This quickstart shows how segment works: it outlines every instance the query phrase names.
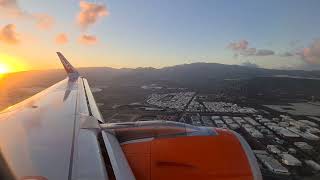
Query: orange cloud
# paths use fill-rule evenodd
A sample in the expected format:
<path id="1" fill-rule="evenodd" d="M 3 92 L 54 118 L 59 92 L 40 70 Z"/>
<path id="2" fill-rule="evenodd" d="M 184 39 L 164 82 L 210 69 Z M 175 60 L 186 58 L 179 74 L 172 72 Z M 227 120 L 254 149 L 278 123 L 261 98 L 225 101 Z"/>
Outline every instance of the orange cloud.
<path id="1" fill-rule="evenodd" d="M 95 36 L 87 35 L 83 35 L 81 36 L 80 36 L 78 40 L 79 40 L 79 42 L 83 44 L 90 45 L 96 44 L 98 40 Z"/>
<path id="2" fill-rule="evenodd" d="M 233 50 L 245 50 L 247 49 L 249 44 L 247 40 L 241 40 L 237 42 L 233 42 L 228 45 L 229 48 Z"/>
<path id="3" fill-rule="evenodd" d="M 0 41 L 4 42 L 5 43 L 15 45 L 13 44 L 18 44 L 20 42 L 18 33 L 16 31 L 16 26 L 13 24 L 7 24 L 7 25 L 0 29 Z"/>
<path id="4" fill-rule="evenodd" d="M 12 4 L 16 4 L 16 0 L 0 0 L 0 6 L 11 6 Z"/>
<path id="5" fill-rule="evenodd" d="M 0 10 L 1 16 L 8 17 L 19 17 L 23 15 L 24 14 L 21 9 L 20 9 L 16 0 L 0 0 Z"/>
<path id="6" fill-rule="evenodd" d="M 17 0 L 0 0 L 0 16 L 5 17 L 12 18 L 16 18 L 29 20 L 34 21 L 37 25 L 38 28 L 43 29 L 48 29 L 52 27 L 54 23 L 54 18 L 46 14 L 34 14 L 27 12 L 20 8 L 18 3 Z"/>
<path id="7" fill-rule="evenodd" d="M 17 1 L 15 0 L 0 0 L 0 7 L 3 8 L 9 8 L 13 9 L 18 8 Z"/>
<path id="8" fill-rule="evenodd" d="M 311 43 L 309 47 L 303 49 L 299 52 L 296 54 L 299 55 L 306 63 L 313 64 L 320 63 L 320 39 L 316 39 Z"/>
<path id="9" fill-rule="evenodd" d="M 106 6 L 102 4 L 91 3 L 89 2 L 84 1 L 80 1 L 80 12 L 77 17 L 77 21 L 78 23 L 82 28 L 86 28 L 95 23 L 101 18 L 105 16 L 109 15 L 109 13 Z"/>
<path id="10" fill-rule="evenodd" d="M 228 48 L 232 50 L 234 53 L 234 57 L 238 57 L 238 55 L 249 56 L 268 56 L 273 55 L 276 53 L 272 50 L 266 49 L 258 49 L 250 47 L 249 46 L 249 42 L 246 40 L 239 40 L 241 41 L 233 42 L 229 43 Z"/>
<path id="11" fill-rule="evenodd" d="M 55 38 L 55 42 L 58 44 L 62 45 L 67 43 L 68 42 L 68 38 L 66 34 L 65 33 L 62 33 L 58 34 L 59 35 Z"/>

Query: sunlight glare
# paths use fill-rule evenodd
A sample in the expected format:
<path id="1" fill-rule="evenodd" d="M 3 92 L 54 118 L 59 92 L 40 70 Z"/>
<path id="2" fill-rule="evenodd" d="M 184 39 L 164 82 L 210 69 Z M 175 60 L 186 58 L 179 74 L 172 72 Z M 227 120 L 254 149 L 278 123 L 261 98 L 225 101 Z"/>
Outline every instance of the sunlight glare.
<path id="1" fill-rule="evenodd" d="M 25 66 L 22 63 L 17 57 L 5 54 L 0 54 L 0 74 L 4 74 L 12 72 L 21 71 L 25 70 Z"/>
<path id="2" fill-rule="evenodd" d="M 9 68 L 4 64 L 0 64 L 0 74 L 4 74 L 9 72 Z"/>

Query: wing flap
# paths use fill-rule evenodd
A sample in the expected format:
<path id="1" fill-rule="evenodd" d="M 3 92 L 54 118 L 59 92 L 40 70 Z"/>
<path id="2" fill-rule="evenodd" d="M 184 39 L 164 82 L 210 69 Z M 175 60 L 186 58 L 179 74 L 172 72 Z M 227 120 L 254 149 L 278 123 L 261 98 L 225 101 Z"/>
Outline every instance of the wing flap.
<path id="1" fill-rule="evenodd" d="M 118 141 L 114 135 L 106 131 L 102 131 L 102 134 L 103 140 L 106 146 L 107 151 L 113 170 L 115 176 L 117 180 L 135 180 L 135 178 L 121 147 Z"/>

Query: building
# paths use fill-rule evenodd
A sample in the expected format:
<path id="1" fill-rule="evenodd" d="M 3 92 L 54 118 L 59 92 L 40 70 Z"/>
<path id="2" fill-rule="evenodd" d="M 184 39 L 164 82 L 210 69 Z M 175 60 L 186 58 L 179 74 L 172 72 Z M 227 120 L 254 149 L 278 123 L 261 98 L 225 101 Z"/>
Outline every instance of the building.
<path id="1" fill-rule="evenodd" d="M 257 150 L 259 151 L 254 151 L 257 157 L 263 165 L 265 165 L 268 169 L 270 171 L 276 174 L 281 174 L 288 175 L 290 174 L 288 170 L 288 169 L 283 166 L 275 159 L 271 156 L 265 151 Z"/>
<path id="2" fill-rule="evenodd" d="M 194 115 L 196 116 L 191 116 L 191 120 L 193 125 L 198 126 L 202 126 L 202 124 L 200 120 L 200 116 L 198 115 Z"/>
<path id="3" fill-rule="evenodd" d="M 288 151 L 290 154 L 296 154 L 297 150 L 296 152 L 296 149 L 292 148 L 289 148 Z"/>
<path id="4" fill-rule="evenodd" d="M 202 116 L 201 119 L 205 126 L 212 127 L 214 127 L 214 125 L 212 121 L 210 116 Z"/>
<path id="5" fill-rule="evenodd" d="M 276 154 L 280 154 L 281 152 L 280 148 L 279 150 L 278 147 L 275 145 L 267 145 L 267 150 L 272 153 Z"/>
<path id="6" fill-rule="evenodd" d="M 273 126 L 272 128 L 270 127 L 273 131 L 274 130 L 280 135 L 287 138 L 297 138 L 301 136 L 289 130 L 282 127 L 276 126 L 278 127 Z"/>
<path id="7" fill-rule="evenodd" d="M 279 126 L 284 127 L 289 127 L 290 124 L 288 122 L 282 121 L 284 122 L 279 122 Z"/>
<path id="8" fill-rule="evenodd" d="M 229 126 L 231 130 L 234 130 L 240 128 L 240 126 L 239 125 L 235 123 L 232 123 L 227 125 Z"/>
<path id="9" fill-rule="evenodd" d="M 314 127 L 319 127 L 319 125 L 313 122 L 306 120 L 300 120 L 298 121 L 309 126 Z"/>
<path id="10" fill-rule="evenodd" d="M 252 126 L 248 124 L 244 124 L 243 127 L 252 137 L 259 138 L 263 138 L 263 134 L 256 129 Z"/>
<path id="11" fill-rule="evenodd" d="M 225 123 L 221 120 L 214 120 L 215 124 L 223 124 Z"/>
<path id="12" fill-rule="evenodd" d="M 320 137 L 313 134 L 309 132 L 303 132 L 301 131 L 297 128 L 293 127 L 289 127 L 288 129 L 296 134 L 297 134 L 304 138 L 308 140 L 314 140 L 312 141 L 320 140 Z"/>
<path id="13" fill-rule="evenodd" d="M 255 121 L 255 120 L 250 117 L 244 117 L 244 121 L 245 120 L 251 124 L 252 125 L 254 126 L 261 125 Z"/>
<path id="14" fill-rule="evenodd" d="M 211 116 L 211 119 L 214 120 L 220 120 L 221 119 L 220 116 Z"/>
<path id="15" fill-rule="evenodd" d="M 320 171 L 320 165 L 314 161 L 312 160 L 305 160 L 305 163 L 309 166 L 315 171 Z"/>
<path id="16" fill-rule="evenodd" d="M 299 149 L 304 150 L 311 150 L 314 148 L 312 146 L 305 142 L 296 142 L 293 144 L 299 148 Z"/>
<path id="17" fill-rule="evenodd" d="M 301 161 L 296 158 L 290 154 L 284 153 L 282 155 L 281 153 L 282 162 L 285 164 L 289 166 L 300 166 L 302 165 Z"/>

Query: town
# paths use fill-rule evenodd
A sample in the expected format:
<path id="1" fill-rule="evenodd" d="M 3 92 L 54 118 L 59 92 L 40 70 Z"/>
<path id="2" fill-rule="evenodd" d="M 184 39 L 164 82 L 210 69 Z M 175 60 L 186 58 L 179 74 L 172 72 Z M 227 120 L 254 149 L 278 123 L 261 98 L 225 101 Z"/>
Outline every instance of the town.
<path id="1" fill-rule="evenodd" d="M 162 120 L 167 121 L 173 121 L 200 126 L 214 127 L 233 130 L 242 135 L 247 141 L 255 153 L 263 173 L 264 177 L 279 179 L 299 179 L 299 177 L 310 176 L 316 173 L 320 172 L 320 156 L 318 156 L 320 149 L 319 143 L 320 137 L 320 118 L 315 115 L 312 116 L 304 114 L 291 114 L 284 111 L 281 112 L 274 108 L 263 105 L 252 107 L 240 105 L 232 102 L 217 101 L 210 95 L 202 94 L 192 91 L 180 90 L 176 92 L 164 93 L 153 93 L 146 96 L 144 103 L 134 103 L 129 105 L 113 107 L 120 111 L 110 118 L 109 122 L 122 122 L 124 117 L 134 121 Z M 130 119 L 127 116 L 132 116 Z"/>

